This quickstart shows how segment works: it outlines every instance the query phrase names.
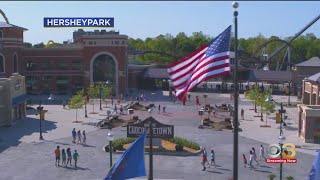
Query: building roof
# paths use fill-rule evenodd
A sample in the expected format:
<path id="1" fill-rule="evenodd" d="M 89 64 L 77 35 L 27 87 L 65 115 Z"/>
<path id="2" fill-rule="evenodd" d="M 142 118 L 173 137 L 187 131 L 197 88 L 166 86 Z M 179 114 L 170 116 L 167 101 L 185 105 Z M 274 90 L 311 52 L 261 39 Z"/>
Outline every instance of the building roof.
<path id="1" fill-rule="evenodd" d="M 293 81 L 293 72 L 291 71 L 279 71 L 261 70 L 251 70 L 249 74 L 249 81 L 257 81 L 274 82 L 284 82 Z"/>
<path id="2" fill-rule="evenodd" d="M 320 72 L 318 73 L 313 75 L 307 78 L 309 80 L 316 82 L 320 82 Z"/>
<path id="3" fill-rule="evenodd" d="M 0 22 L 0 28 L 8 28 L 12 27 L 21 29 L 25 30 L 29 30 L 28 29 L 18 26 L 4 22 Z"/>
<path id="4" fill-rule="evenodd" d="M 149 68 L 145 71 L 144 76 L 146 78 L 155 78 L 164 79 L 168 79 L 170 78 L 168 73 L 167 70 L 168 69 L 162 68 Z"/>
<path id="5" fill-rule="evenodd" d="M 310 59 L 295 65 L 296 66 L 303 66 L 316 67 L 320 67 L 320 58 L 318 57 L 314 57 L 310 58 Z"/>

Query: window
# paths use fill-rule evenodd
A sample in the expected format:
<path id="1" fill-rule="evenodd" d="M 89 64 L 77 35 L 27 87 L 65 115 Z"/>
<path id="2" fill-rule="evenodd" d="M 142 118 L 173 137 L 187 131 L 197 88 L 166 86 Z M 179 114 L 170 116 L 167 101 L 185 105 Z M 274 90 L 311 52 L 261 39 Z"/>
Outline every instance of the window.
<path id="1" fill-rule="evenodd" d="M 50 76 L 42 76 L 42 80 L 49 80 L 53 78 Z"/>
<path id="2" fill-rule="evenodd" d="M 4 32 L 0 31 L 0 38 L 3 38 L 3 33 Z"/>
<path id="3" fill-rule="evenodd" d="M 82 70 L 83 66 L 82 62 L 80 61 L 82 60 L 76 60 L 72 62 L 72 70 Z"/>
<path id="4" fill-rule="evenodd" d="M 33 64 L 32 61 L 28 61 L 26 65 L 26 69 L 27 71 L 31 71 L 32 69 Z"/>
<path id="5" fill-rule="evenodd" d="M 44 62 L 42 62 L 41 65 L 41 69 L 44 70 L 48 70 L 50 66 L 50 62 L 46 61 Z"/>
<path id="6" fill-rule="evenodd" d="M 89 45 L 92 45 L 94 43 L 91 41 L 89 41 Z"/>
<path id="7" fill-rule="evenodd" d="M 59 70 L 67 70 L 68 68 L 68 64 L 65 62 L 59 62 L 58 67 Z"/>
<path id="8" fill-rule="evenodd" d="M 119 45 L 119 41 L 114 41 L 114 44 Z"/>
<path id="9" fill-rule="evenodd" d="M 13 57 L 13 64 L 14 72 L 18 72 L 18 56 L 15 54 Z"/>
<path id="10" fill-rule="evenodd" d="M 122 45 L 126 44 L 125 43 L 125 41 L 122 41 Z"/>
<path id="11" fill-rule="evenodd" d="M 3 55 L 1 53 L 0 55 L 0 73 L 5 72 L 5 60 Z"/>

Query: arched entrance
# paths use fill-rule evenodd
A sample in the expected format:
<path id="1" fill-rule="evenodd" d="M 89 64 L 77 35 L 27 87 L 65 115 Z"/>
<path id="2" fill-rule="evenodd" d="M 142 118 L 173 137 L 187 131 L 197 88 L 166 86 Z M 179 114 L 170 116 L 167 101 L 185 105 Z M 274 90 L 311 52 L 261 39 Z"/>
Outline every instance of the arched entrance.
<path id="1" fill-rule="evenodd" d="M 111 53 L 107 52 L 101 52 L 99 53 L 98 53 L 92 58 L 90 66 L 90 77 L 91 83 L 102 82 L 109 82 L 112 84 L 113 88 L 113 94 L 118 95 L 118 68 L 118 63 L 116 59 Z"/>

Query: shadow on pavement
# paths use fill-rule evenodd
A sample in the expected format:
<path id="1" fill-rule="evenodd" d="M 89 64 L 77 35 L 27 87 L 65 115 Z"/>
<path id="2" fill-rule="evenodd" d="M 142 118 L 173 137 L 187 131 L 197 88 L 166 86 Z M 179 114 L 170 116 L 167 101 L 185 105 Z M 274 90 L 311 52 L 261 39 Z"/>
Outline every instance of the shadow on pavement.
<path id="1" fill-rule="evenodd" d="M 73 165 L 73 167 L 66 166 L 68 167 L 61 167 L 63 168 L 71 170 L 92 170 L 88 168 L 83 168 L 78 166 L 76 169 Z"/>
<path id="2" fill-rule="evenodd" d="M 34 133 L 39 133 L 39 119 L 37 119 L 28 117 L 21 120 L 18 120 L 14 126 L 10 127 L 0 127 L 0 143 L 1 141 L 0 148 L 0 153 L 12 146 L 16 146 L 20 144 L 21 143 L 20 139 L 26 135 L 30 135 Z M 57 128 L 56 123 L 56 122 L 46 120 L 42 121 L 42 132 L 45 133 L 52 130 Z M 37 139 L 35 140 L 38 140 L 38 136 Z"/>
<path id="3" fill-rule="evenodd" d="M 218 174 L 224 174 L 224 173 L 212 170 L 207 170 L 207 172 Z"/>
<path id="4" fill-rule="evenodd" d="M 272 168 L 270 166 L 262 165 L 260 165 L 260 167 L 267 168 Z"/>
<path id="5" fill-rule="evenodd" d="M 258 172 L 267 173 L 272 173 L 272 172 L 264 170 L 257 170 L 257 169 L 254 171 Z"/>
<path id="6" fill-rule="evenodd" d="M 216 168 L 219 170 L 227 171 L 231 171 L 231 170 L 223 168 Z"/>

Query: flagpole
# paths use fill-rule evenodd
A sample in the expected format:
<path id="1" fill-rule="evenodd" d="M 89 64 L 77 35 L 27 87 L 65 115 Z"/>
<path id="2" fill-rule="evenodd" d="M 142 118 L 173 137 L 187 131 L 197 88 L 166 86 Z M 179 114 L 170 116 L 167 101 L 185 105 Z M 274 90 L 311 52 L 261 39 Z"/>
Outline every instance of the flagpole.
<path id="1" fill-rule="evenodd" d="M 152 122 L 150 119 L 149 130 L 150 130 L 149 133 L 149 175 L 148 180 L 153 180 L 153 146 L 152 148 L 153 144 L 152 146 L 153 131 Z"/>
<path id="2" fill-rule="evenodd" d="M 234 108 L 233 121 L 234 133 L 233 158 L 233 180 L 238 180 L 238 132 L 239 128 L 238 124 L 238 97 L 239 99 L 238 93 L 239 95 L 238 88 L 238 80 L 237 76 L 238 68 L 238 40 L 237 24 L 237 20 L 238 12 L 236 9 L 238 8 L 239 4 L 236 2 L 235 1 L 232 5 L 235 10 L 233 16 L 234 14 L 234 31 L 235 35 L 234 52 L 235 55 L 234 60 L 234 70 L 233 74 L 234 82 Z"/>

